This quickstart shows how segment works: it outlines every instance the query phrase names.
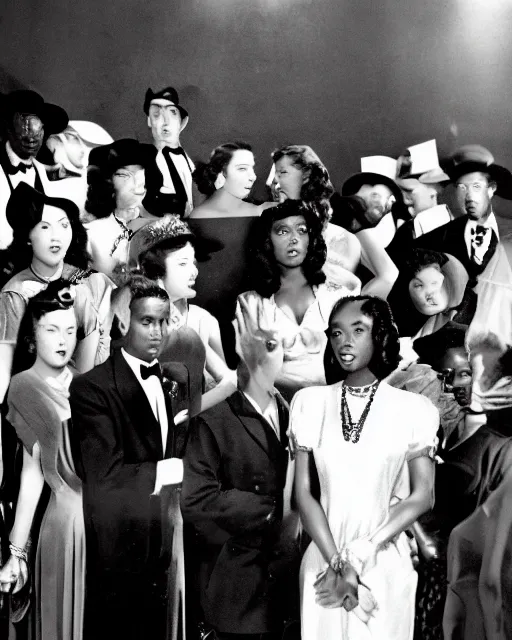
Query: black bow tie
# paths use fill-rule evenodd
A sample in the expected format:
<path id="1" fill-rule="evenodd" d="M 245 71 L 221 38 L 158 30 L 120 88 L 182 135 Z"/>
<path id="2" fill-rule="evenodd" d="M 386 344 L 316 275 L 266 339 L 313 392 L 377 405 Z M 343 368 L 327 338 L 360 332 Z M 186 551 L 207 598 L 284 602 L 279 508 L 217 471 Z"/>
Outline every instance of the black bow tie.
<path id="1" fill-rule="evenodd" d="M 162 153 L 165 155 L 171 154 L 176 155 L 180 155 L 185 156 L 185 152 L 183 148 L 182 147 L 174 148 L 168 147 L 164 147 Z"/>
<path id="2" fill-rule="evenodd" d="M 476 225 L 471 231 L 472 235 L 485 235 L 490 228 L 483 225 Z"/>
<path id="3" fill-rule="evenodd" d="M 161 382 L 162 378 L 162 375 L 159 363 L 155 363 L 153 366 L 140 365 L 141 376 L 143 380 L 145 380 L 152 376 L 156 376 Z"/>
<path id="4" fill-rule="evenodd" d="M 15 175 L 19 172 L 26 174 L 27 171 L 34 168 L 33 165 L 29 165 L 22 162 L 15 166 L 11 165 L 11 168 L 9 172 L 11 175 Z"/>

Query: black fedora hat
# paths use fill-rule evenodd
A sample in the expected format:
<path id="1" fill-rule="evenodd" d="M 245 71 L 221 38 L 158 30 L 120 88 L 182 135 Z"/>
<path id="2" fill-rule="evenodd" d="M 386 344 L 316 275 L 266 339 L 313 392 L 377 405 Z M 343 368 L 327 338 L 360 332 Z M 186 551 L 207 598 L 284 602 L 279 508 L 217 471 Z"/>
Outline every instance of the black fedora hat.
<path id="1" fill-rule="evenodd" d="M 353 175 L 344 182 L 341 192 L 342 196 L 351 196 L 356 194 L 362 186 L 366 184 L 371 185 L 381 184 L 389 188 L 398 203 L 403 203 L 403 196 L 400 188 L 394 180 L 382 174 L 371 172 L 361 172 Z"/>
<path id="2" fill-rule="evenodd" d="M 495 182 L 497 186 L 496 195 L 512 201 L 512 173 L 506 168 L 494 163 L 487 163 L 480 161 L 464 161 L 459 163 L 452 163 L 446 170 L 452 182 L 455 182 L 465 175 L 477 172 L 488 174 L 491 181 Z"/>
<path id="3" fill-rule="evenodd" d="M 413 349 L 418 355 L 422 363 L 433 365 L 437 364 L 444 356 L 448 349 L 459 348 L 464 348 L 467 329 L 468 325 L 463 324 L 452 321 L 448 321 L 442 328 L 435 332 L 417 339 L 413 343 Z"/>
<path id="4" fill-rule="evenodd" d="M 42 219 L 44 206 L 47 205 L 63 210 L 70 219 L 79 220 L 79 210 L 76 204 L 70 200 L 63 198 L 58 198 L 50 197 L 32 187 L 24 182 L 20 182 L 12 193 L 8 201 L 6 208 L 6 218 L 14 233 L 24 231 L 28 234 Z"/>
<path id="5" fill-rule="evenodd" d="M 149 114 L 149 110 L 152 100 L 157 99 L 163 99 L 167 100 L 177 107 L 180 112 L 182 119 L 187 118 L 189 114 L 187 110 L 179 104 L 179 97 L 175 88 L 171 87 L 167 87 L 154 93 L 150 87 L 146 91 L 143 109 L 147 116 Z"/>
<path id="6" fill-rule="evenodd" d="M 111 177 L 118 169 L 131 165 L 140 165 L 144 168 L 148 167 L 154 159 L 156 154 L 156 149 L 151 145 L 145 144 L 130 138 L 124 138 L 115 141 L 110 144 L 97 147 L 91 150 L 89 157 L 89 168 L 95 167 L 103 174 L 107 177 Z"/>
<path id="7" fill-rule="evenodd" d="M 43 123 L 46 135 L 60 133 L 67 127 L 69 119 L 65 110 L 59 106 L 45 102 L 41 95 L 31 90 L 16 90 L 2 97 L 0 104 L 0 111 L 4 120 L 10 120 L 15 113 L 29 114 L 33 114 L 39 117 Z"/>

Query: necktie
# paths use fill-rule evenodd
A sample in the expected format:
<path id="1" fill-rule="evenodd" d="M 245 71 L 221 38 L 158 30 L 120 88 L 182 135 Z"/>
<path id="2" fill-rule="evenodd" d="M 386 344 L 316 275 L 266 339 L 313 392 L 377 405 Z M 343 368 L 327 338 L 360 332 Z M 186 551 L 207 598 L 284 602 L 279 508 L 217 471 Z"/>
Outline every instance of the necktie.
<path id="1" fill-rule="evenodd" d="M 162 153 L 166 161 L 172 181 L 174 186 L 176 198 L 185 206 L 188 199 L 185 187 L 174 163 L 170 156 L 170 154 L 185 156 L 184 150 L 180 147 L 177 149 L 172 149 L 169 147 L 163 147 Z"/>
<path id="2" fill-rule="evenodd" d="M 471 229 L 471 260 L 478 265 L 481 265 L 486 252 L 489 246 L 489 242 L 486 242 L 487 236 L 491 229 L 482 225 L 477 225 Z"/>
<path id="3" fill-rule="evenodd" d="M 153 366 L 140 365 L 141 376 L 143 380 L 145 380 L 154 375 L 162 382 L 162 375 L 159 363 L 155 363 Z"/>

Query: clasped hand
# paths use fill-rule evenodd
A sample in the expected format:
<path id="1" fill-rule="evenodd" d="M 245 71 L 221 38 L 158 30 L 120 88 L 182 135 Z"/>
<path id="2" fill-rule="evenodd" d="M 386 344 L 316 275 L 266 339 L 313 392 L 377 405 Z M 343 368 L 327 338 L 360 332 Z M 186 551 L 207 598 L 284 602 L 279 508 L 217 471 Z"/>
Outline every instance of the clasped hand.
<path id="1" fill-rule="evenodd" d="M 0 591 L 6 593 L 11 592 L 15 593 L 21 590 L 28 580 L 28 568 L 26 562 L 23 560 L 11 555 L 10 557 L 0 571 Z"/>

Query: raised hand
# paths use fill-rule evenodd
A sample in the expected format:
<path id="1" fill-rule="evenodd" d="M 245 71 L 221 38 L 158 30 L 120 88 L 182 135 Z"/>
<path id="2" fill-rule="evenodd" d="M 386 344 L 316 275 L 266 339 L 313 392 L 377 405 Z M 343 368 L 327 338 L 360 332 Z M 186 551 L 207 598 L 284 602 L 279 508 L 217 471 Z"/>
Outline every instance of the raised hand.
<path id="1" fill-rule="evenodd" d="M 266 386 L 273 383 L 282 366 L 284 354 L 283 347 L 283 341 L 277 329 L 275 307 L 268 299 L 256 297 L 239 297 L 235 316 L 234 325 L 236 336 L 236 351 L 246 366 L 251 376 L 255 376 L 262 382 L 266 380 Z"/>

